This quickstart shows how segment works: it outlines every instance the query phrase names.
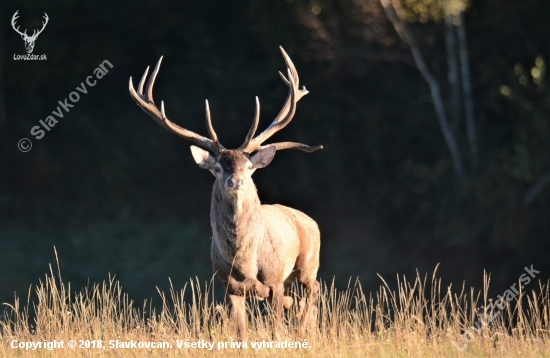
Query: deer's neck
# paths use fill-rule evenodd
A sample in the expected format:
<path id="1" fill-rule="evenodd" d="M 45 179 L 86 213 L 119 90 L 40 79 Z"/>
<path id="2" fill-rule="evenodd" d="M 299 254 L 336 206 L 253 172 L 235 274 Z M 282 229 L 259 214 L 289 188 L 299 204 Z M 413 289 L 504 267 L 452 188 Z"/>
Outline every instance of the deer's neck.
<path id="1" fill-rule="evenodd" d="M 245 247 L 255 246 L 255 242 L 261 235 L 263 228 L 263 224 L 260 218 L 261 204 L 255 186 L 252 185 L 234 198 L 228 198 L 223 195 L 216 182 L 212 193 L 211 210 L 211 223 L 214 234 L 221 243 L 231 246 L 232 250 L 236 252 Z"/>

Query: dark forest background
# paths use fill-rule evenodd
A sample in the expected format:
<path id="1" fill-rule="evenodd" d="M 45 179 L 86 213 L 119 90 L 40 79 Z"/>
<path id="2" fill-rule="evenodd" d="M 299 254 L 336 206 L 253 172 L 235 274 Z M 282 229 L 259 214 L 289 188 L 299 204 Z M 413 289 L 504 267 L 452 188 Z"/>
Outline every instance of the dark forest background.
<path id="1" fill-rule="evenodd" d="M 430 273 L 439 262 L 438 274 L 449 284 L 481 287 L 483 270 L 490 271 L 495 294 L 515 283 L 525 267 L 533 264 L 543 278 L 550 277 L 550 92 L 547 69 L 550 52 L 550 2 L 537 0 L 482 0 L 469 3 L 453 0 L 393 0 L 388 9 L 398 24 L 406 25 L 401 37 L 378 0 L 168 1 L 5 1 L 0 7 L 0 302 L 12 302 L 14 292 L 25 298 L 29 287 L 55 266 L 54 245 L 59 255 L 62 276 L 75 289 L 115 276 L 134 300 L 158 296 L 156 286 L 165 291 L 170 277 L 176 288 L 195 275 L 205 282 L 211 278 L 209 209 L 212 175 L 196 166 L 189 152 L 189 142 L 161 128 L 135 105 L 127 92 L 130 75 L 136 85 L 145 68 L 165 56 L 153 93 L 158 104 L 164 99 L 169 119 L 189 129 L 206 136 L 204 100 L 209 99 L 213 122 L 222 143 L 228 148 L 240 145 L 253 119 L 255 95 L 260 96 L 262 130 L 272 121 L 286 99 L 287 88 L 276 73 L 286 68 L 277 46 L 283 46 L 292 59 L 309 94 L 300 101 L 294 121 L 271 140 L 321 144 L 326 149 L 310 154 L 297 151 L 279 151 L 271 165 L 253 175 L 263 202 L 293 206 L 317 220 L 322 231 L 321 277 L 345 287 L 350 277 L 359 277 L 367 292 L 381 284 L 377 272 L 392 283 L 396 274 Z M 44 119 L 106 59 L 114 66 L 40 141 L 28 132 Z M 38 37 L 33 54 L 47 54 L 47 61 L 15 61 L 13 56 L 25 54 L 24 42 L 11 26 L 11 18 L 18 9 L 20 29 L 38 29 L 46 12 L 50 23 Z M 411 50 L 419 49 L 430 77 L 421 72 Z M 16 147 L 23 136 L 32 140 L 33 148 L 25 154 Z M 436 111 L 437 84 L 446 122 Z M 468 73 L 461 61 L 466 44 Z M 457 151 L 451 156 L 449 137 L 455 141 Z M 471 91 L 462 86 L 471 81 Z M 474 109 L 468 110 L 469 97 Z"/>

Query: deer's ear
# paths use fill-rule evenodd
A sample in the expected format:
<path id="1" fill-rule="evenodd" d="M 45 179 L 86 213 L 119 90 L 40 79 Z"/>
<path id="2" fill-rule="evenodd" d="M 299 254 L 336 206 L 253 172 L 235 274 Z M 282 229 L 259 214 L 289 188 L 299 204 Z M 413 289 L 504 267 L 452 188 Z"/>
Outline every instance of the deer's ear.
<path id="1" fill-rule="evenodd" d="M 190 147 L 192 154 L 193 158 L 200 168 L 205 169 L 213 169 L 214 165 L 216 164 L 216 160 L 215 158 L 211 153 L 196 146 L 192 146 Z"/>
<path id="2" fill-rule="evenodd" d="M 252 162 L 253 169 L 262 168 L 266 166 L 271 162 L 274 157 L 276 150 L 276 149 L 273 145 L 272 147 L 268 147 L 263 149 L 259 151 L 250 158 L 251 164 Z"/>

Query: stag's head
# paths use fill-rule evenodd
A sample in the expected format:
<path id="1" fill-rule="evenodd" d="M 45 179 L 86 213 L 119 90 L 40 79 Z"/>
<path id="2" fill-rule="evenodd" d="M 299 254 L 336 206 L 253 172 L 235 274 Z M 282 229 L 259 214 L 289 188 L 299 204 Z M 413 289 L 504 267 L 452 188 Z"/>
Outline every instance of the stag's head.
<path id="1" fill-rule="evenodd" d="M 216 178 L 216 184 L 220 192 L 228 199 L 233 199 L 250 188 L 255 187 L 251 177 L 255 170 L 266 166 L 270 163 L 274 156 L 276 151 L 276 147 L 268 147 L 260 150 L 252 155 L 250 155 L 240 150 L 236 149 L 223 150 L 215 156 L 209 152 L 196 146 L 191 146 L 191 150 L 194 160 L 201 168 L 209 170 Z"/>
<path id="2" fill-rule="evenodd" d="M 25 42 L 25 46 L 27 53 L 31 54 L 34 48 L 36 39 L 46 26 L 49 20 L 46 12 L 44 16 L 44 20 L 42 23 L 42 28 L 39 30 L 34 30 L 32 35 L 30 36 L 27 35 L 26 30 L 23 32 L 19 31 L 19 26 L 16 27 L 16 21 L 19 16 L 17 10 L 13 15 L 11 23 L 14 30 L 21 35 L 22 38 Z"/>
<path id="3" fill-rule="evenodd" d="M 206 120 L 210 138 L 204 137 L 179 126 L 166 118 L 163 101 L 159 110 L 154 103 L 152 96 L 152 91 L 155 79 L 160 67 L 162 56 L 159 60 L 144 90 L 145 82 L 149 68 L 147 68 L 139 84 L 137 92 L 134 88 L 130 77 L 129 90 L 132 97 L 140 107 L 164 128 L 189 140 L 195 144 L 191 148 L 193 158 L 200 168 L 207 169 L 217 178 L 216 182 L 221 192 L 228 198 L 232 198 L 249 188 L 253 187 L 251 176 L 255 170 L 267 166 L 272 160 L 277 150 L 290 149 L 298 149 L 309 153 L 322 148 L 322 146 L 311 147 L 305 144 L 290 142 L 281 142 L 264 145 L 261 144 L 291 122 L 296 110 L 296 103 L 309 92 L 304 88 L 299 90 L 299 80 L 297 72 L 291 60 L 281 47 L 281 51 L 287 65 L 288 78 L 280 73 L 283 80 L 289 88 L 287 99 L 281 110 L 270 126 L 257 136 L 255 136 L 259 121 L 260 111 L 259 101 L 256 96 L 256 108 L 253 122 L 244 142 L 238 149 L 226 149 L 220 143 L 212 125 L 208 101 L 206 101 Z"/>

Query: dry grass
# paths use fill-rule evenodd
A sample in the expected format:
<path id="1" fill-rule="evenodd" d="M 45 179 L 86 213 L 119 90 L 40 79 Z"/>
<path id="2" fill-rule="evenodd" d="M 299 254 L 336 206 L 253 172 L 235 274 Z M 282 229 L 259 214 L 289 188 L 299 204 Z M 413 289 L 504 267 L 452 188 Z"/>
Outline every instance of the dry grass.
<path id="1" fill-rule="evenodd" d="M 534 282 L 529 283 L 529 292 L 522 292 L 503 309 L 493 321 L 481 307 L 486 307 L 491 302 L 487 296 L 489 277 L 485 276 L 485 288 L 479 292 L 461 290 L 455 294 L 450 288 L 442 288 L 439 278 L 416 277 L 411 283 L 404 278 L 398 280 L 398 290 L 393 292 L 385 282 L 374 295 L 365 295 L 358 283 L 350 284 L 347 290 L 339 292 L 331 285 L 324 284 L 318 305 L 319 309 L 317 325 L 309 334 L 307 341 L 310 348 L 252 348 L 251 342 L 302 341 L 297 335 L 297 321 L 293 308 L 285 317 L 285 332 L 277 339 L 273 338 L 273 320 L 268 306 L 254 302 L 249 303 L 249 340 L 247 348 L 230 348 L 234 343 L 234 326 L 224 305 L 213 302 L 213 282 L 203 284 L 193 279 L 181 290 L 172 289 L 167 298 L 162 292 L 163 307 L 158 312 L 148 306 L 136 307 L 122 291 L 118 282 L 110 280 L 78 293 L 71 292 L 69 285 L 63 283 L 60 277 L 52 272 L 36 289 L 37 299 L 32 304 L 22 307 L 18 299 L 7 307 L 0 321 L 0 357 L 31 356 L 119 356 L 146 357 L 201 356 L 312 357 L 468 357 L 477 356 L 504 357 L 549 357 L 550 353 L 548 325 L 550 304 L 549 285 Z M 168 342 L 173 348 L 159 349 L 136 348 L 122 349 L 108 348 L 109 340 L 153 342 Z M 13 340 L 23 342 L 64 341 L 65 348 L 28 350 L 10 348 Z M 214 342 L 212 351 L 201 348 L 177 348 L 177 340 L 190 343 L 199 341 Z M 81 341 L 101 341 L 106 348 L 66 348 L 72 338 L 79 346 Z M 218 342 L 227 342 L 227 348 L 218 349 Z M 465 336 L 471 342 L 465 342 L 463 332 L 471 332 Z M 480 328 L 473 329 L 477 320 Z M 297 289 L 297 299 L 302 293 Z M 479 324 L 480 319 L 489 324 Z M 453 341 L 463 350 L 453 346 Z"/>

